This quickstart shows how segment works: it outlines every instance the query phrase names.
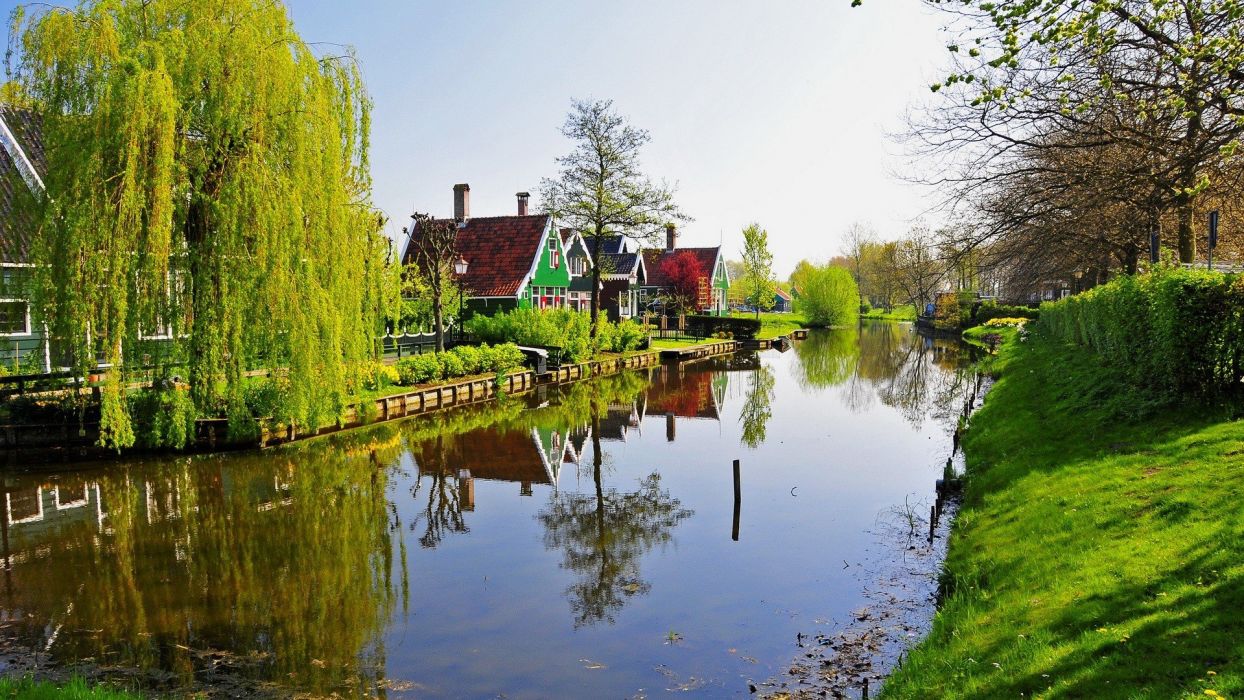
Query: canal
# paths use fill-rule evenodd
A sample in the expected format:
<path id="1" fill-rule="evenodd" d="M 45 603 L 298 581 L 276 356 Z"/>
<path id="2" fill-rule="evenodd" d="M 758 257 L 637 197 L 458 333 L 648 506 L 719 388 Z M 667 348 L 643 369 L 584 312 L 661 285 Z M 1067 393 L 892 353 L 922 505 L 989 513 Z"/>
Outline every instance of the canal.
<path id="1" fill-rule="evenodd" d="M 829 638 L 865 620 L 890 628 L 872 651 L 890 655 L 917 638 L 930 614 L 935 560 L 921 561 L 934 485 L 951 450 L 951 432 L 967 383 L 964 347 L 920 336 L 907 325 L 865 322 L 858 331 L 815 332 L 786 352 L 749 353 L 609 377 L 484 406 L 392 423 L 264 452 L 140 460 L 5 477 L 0 601 L 0 670 L 11 674 L 58 669 L 166 690 L 204 689 L 220 694 L 380 694 L 396 697 L 640 697 L 680 692 L 707 697 L 747 695 L 752 684 L 787 682 L 792 664 L 810 658 L 806 638 Z M 895 570 L 914 596 L 896 617 L 877 612 L 879 590 L 894 585 Z M 740 459 L 742 501 L 735 541 L 732 460 Z"/>

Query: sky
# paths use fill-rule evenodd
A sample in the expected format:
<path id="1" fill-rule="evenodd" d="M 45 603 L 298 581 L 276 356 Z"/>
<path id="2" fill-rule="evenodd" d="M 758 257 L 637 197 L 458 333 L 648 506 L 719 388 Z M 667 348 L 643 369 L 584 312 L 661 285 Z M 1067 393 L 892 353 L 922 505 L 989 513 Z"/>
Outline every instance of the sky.
<path id="1" fill-rule="evenodd" d="M 573 147 L 559 132 L 573 98 L 612 99 L 618 111 L 652 136 L 641 157 L 647 174 L 677 186 L 676 201 L 695 220 L 683 227 L 680 246 L 724 244 L 728 258 L 739 258 L 743 227 L 755 220 L 768 231 L 777 275 L 784 279 L 799 259 L 824 260 L 840 252 L 842 233 L 853 221 L 869 221 L 882 237 L 898 237 L 928 209 L 929 194 L 896 176 L 912 166 L 893 134 L 902 130 L 907 110 L 928 98 L 947 56 L 938 18 L 916 0 L 868 0 L 855 9 L 849 0 L 529 0 L 522 2 L 387 0 L 286 0 L 298 29 L 306 41 L 348 44 L 356 49 L 374 105 L 372 147 L 374 201 L 390 218 L 390 235 L 397 236 L 414 211 L 451 215 L 453 184 L 470 183 L 473 216 L 514 214 L 516 191 L 537 191 L 541 178 L 556 175 L 555 159 Z M 0 0 L 7 14 L 14 0 Z"/>

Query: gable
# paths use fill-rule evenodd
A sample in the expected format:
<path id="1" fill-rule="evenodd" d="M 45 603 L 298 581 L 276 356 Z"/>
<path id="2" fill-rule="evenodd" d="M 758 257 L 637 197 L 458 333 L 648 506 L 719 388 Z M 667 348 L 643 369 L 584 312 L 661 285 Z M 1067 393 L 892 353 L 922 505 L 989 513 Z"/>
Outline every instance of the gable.
<path id="1" fill-rule="evenodd" d="M 471 218 L 458 227 L 455 244 L 457 253 L 467 260 L 468 266 L 464 282 L 473 297 L 517 297 L 530 276 L 537 271 L 539 260 L 546 251 L 542 250 L 550 227 L 550 216 L 543 214 L 538 215 Z M 418 244 L 418 232 L 413 230 L 403 261 L 408 263 L 414 260 Z M 549 236 L 560 243 L 560 236 Z"/>

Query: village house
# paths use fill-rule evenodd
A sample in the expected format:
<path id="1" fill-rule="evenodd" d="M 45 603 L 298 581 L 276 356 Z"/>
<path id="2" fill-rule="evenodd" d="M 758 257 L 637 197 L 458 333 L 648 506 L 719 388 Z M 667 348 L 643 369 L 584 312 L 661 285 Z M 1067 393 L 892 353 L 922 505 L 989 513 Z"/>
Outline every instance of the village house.
<path id="1" fill-rule="evenodd" d="M 50 371 L 52 358 L 50 345 L 46 341 L 42 326 L 33 322 L 26 289 L 31 267 L 31 232 L 36 228 L 29 215 L 29 199 L 41 197 L 44 190 L 43 179 L 46 175 L 46 164 L 40 131 L 32 113 L 0 104 L 0 283 L 0 362 L 11 368 L 26 365 L 38 365 L 43 371 Z"/>
<path id="2" fill-rule="evenodd" d="M 646 308 L 666 294 L 673 285 L 663 270 L 664 264 L 678 254 L 689 252 L 696 257 L 704 274 L 700 280 L 697 298 L 695 302 L 696 309 L 699 313 L 725 316 L 729 313 L 728 297 L 730 286 L 730 280 L 720 246 L 678 248 L 676 240 L 679 235 L 675 224 L 669 224 L 666 229 L 666 244 L 664 249 L 643 251 L 642 255 L 647 274 L 647 280 L 641 287 L 639 302 Z"/>
<path id="3" fill-rule="evenodd" d="M 472 217 L 470 210 L 470 187 L 466 184 L 454 185 L 454 221 L 457 228 L 454 253 L 467 265 L 461 281 L 467 292 L 467 306 L 471 312 L 491 314 L 517 308 L 554 308 L 568 306 L 571 278 L 562 235 L 553 228 L 552 216 L 545 214 L 528 214 L 529 192 L 517 193 L 517 214 L 509 216 Z M 401 260 L 408 264 L 414 261 L 419 231 L 412 229 Z"/>
<path id="4" fill-rule="evenodd" d="M 601 239 L 598 246 L 593 242 L 588 242 L 588 248 L 601 267 L 600 307 L 612 321 L 639 316 L 643 311 L 640 304 L 640 292 L 647 281 L 647 273 L 643 257 L 637 244 L 626 236 L 614 235 Z"/>

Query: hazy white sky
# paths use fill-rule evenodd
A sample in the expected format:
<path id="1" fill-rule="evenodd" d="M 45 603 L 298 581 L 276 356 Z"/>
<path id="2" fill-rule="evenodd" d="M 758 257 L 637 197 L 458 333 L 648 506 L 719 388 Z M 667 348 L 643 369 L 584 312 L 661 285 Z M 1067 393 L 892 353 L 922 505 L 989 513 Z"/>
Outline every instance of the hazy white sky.
<path id="1" fill-rule="evenodd" d="M 842 232 L 852 220 L 870 220 L 884 236 L 899 235 L 924 208 L 921 192 L 892 177 L 907 162 L 888 134 L 901 128 L 907 107 L 926 98 L 946 55 L 938 18 L 915 0 L 872 0 L 852 9 L 849 0 L 676 0 L 476 2 L 405 2 L 401 0 L 365 0 L 349 3 L 289 0 L 295 20 L 306 40 L 348 43 L 357 48 L 374 101 L 373 164 L 376 201 L 399 229 L 414 210 L 451 214 L 453 183 L 470 183 L 474 216 L 513 213 L 515 191 L 536 189 L 540 178 L 555 173 L 554 159 L 571 148 L 558 131 L 573 97 L 609 98 L 635 124 L 652 132 L 644 160 L 650 174 L 678 184 L 678 201 L 695 220 L 684 228 L 681 245 L 724 243 L 730 257 L 738 257 L 742 226 L 755 219 L 768 229 L 781 278 L 802 258 L 824 259 L 838 252 Z"/>

